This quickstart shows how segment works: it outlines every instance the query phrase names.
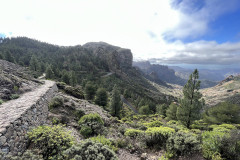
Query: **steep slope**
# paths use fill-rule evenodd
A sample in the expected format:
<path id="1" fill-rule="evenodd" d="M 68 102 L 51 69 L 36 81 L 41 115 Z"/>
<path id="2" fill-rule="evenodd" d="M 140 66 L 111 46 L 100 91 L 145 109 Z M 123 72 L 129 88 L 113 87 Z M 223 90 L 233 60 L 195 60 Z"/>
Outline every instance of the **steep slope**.
<path id="1" fill-rule="evenodd" d="M 212 106 L 217 104 L 220 102 L 228 100 L 232 101 L 234 104 L 237 100 L 236 97 L 237 95 L 237 98 L 240 93 L 240 75 L 236 76 L 233 76 L 231 75 L 224 80 L 220 82 L 219 83 L 219 84 L 211 88 L 204 89 L 201 91 L 205 99 L 207 104 L 210 106 Z"/>

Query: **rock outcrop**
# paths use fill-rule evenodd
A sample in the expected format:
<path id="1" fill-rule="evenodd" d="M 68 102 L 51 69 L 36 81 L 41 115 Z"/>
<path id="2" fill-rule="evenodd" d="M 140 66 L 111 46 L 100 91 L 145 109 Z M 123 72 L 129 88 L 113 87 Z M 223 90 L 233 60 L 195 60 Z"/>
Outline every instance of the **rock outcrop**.
<path id="1" fill-rule="evenodd" d="M 113 70 L 123 69 L 127 69 L 132 67 L 132 63 L 133 57 L 130 49 L 126 49 L 111 45 L 104 42 L 89 42 L 82 46 L 85 48 L 93 52 L 93 54 L 102 59 L 108 64 L 110 70 L 115 71 Z"/>
<path id="2" fill-rule="evenodd" d="M 34 90 L 30 92 L 24 93 L 20 98 L 3 103 L 0 107 L 0 150 L 5 154 L 11 154 L 16 155 L 19 153 L 23 153 L 26 149 L 28 142 L 27 136 L 26 134 L 28 131 L 30 129 L 37 126 L 42 125 L 46 122 L 48 114 L 48 104 L 57 91 L 57 87 L 55 82 L 46 80 L 45 83 Z"/>

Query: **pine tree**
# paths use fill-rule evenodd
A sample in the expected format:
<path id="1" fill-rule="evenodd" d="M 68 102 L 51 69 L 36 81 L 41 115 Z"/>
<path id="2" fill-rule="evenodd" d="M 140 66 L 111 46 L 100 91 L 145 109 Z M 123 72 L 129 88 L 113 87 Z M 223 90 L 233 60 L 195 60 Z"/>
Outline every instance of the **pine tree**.
<path id="1" fill-rule="evenodd" d="M 8 51 L 7 51 L 5 56 L 5 60 L 6 60 L 13 63 L 15 62 L 15 60 L 11 53 Z"/>
<path id="2" fill-rule="evenodd" d="M 95 102 L 97 104 L 100 106 L 106 106 L 107 104 L 108 97 L 107 94 L 106 90 L 102 88 L 99 88 L 96 93 Z"/>
<path id="3" fill-rule="evenodd" d="M 169 120 L 177 120 L 177 116 L 176 115 L 178 106 L 173 102 L 174 103 L 171 103 L 166 111 L 166 115 Z"/>
<path id="4" fill-rule="evenodd" d="M 67 71 L 66 70 L 63 74 L 62 79 L 62 81 L 66 83 L 66 84 L 70 84 L 70 77 Z"/>
<path id="5" fill-rule="evenodd" d="M 116 85 L 115 85 L 112 92 L 113 92 L 112 97 L 110 104 L 111 112 L 112 116 L 120 117 L 118 116 L 120 116 L 121 106 L 121 100 L 119 91 L 117 89 Z"/>
<path id="6" fill-rule="evenodd" d="M 159 114 L 164 116 L 165 118 L 166 116 L 166 110 L 168 109 L 168 105 L 166 104 L 161 104 L 160 106 L 160 104 L 156 106 L 156 112 Z"/>
<path id="7" fill-rule="evenodd" d="M 77 78 L 75 72 L 71 72 L 70 79 L 70 83 L 72 86 L 76 86 L 77 82 Z"/>
<path id="8" fill-rule="evenodd" d="M 197 69 L 195 69 L 193 73 L 190 76 L 188 81 L 184 87 L 183 90 L 184 99 L 180 100 L 180 107 L 178 107 L 177 112 L 177 119 L 183 123 L 188 129 L 194 120 L 200 119 L 200 112 L 204 104 L 204 100 L 202 99 L 202 95 L 199 91 L 200 87 L 199 74 Z"/>
<path id="9" fill-rule="evenodd" d="M 95 86 L 90 82 L 88 82 L 85 87 L 85 98 L 88 100 L 92 100 L 94 97 L 96 90 L 95 91 Z"/>
<path id="10" fill-rule="evenodd" d="M 46 77 L 47 79 L 51 79 L 54 78 L 54 74 L 51 66 L 49 65 L 46 70 Z"/>
<path id="11" fill-rule="evenodd" d="M 35 55 L 34 54 L 31 58 L 30 63 L 30 69 L 33 71 L 37 71 L 39 69 L 39 65 L 37 59 Z"/>

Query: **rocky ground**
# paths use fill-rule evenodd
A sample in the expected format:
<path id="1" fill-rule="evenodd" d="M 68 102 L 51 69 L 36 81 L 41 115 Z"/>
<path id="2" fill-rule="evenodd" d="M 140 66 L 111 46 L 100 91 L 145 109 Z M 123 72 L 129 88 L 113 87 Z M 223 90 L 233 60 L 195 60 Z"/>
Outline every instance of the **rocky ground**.
<path id="1" fill-rule="evenodd" d="M 36 88 L 40 83 L 40 82 L 34 79 L 29 75 L 27 70 L 24 68 L 17 65 L 4 60 L 0 60 L 0 99 L 7 101 L 6 100 L 14 99 L 13 95 L 14 96 L 30 91 Z"/>

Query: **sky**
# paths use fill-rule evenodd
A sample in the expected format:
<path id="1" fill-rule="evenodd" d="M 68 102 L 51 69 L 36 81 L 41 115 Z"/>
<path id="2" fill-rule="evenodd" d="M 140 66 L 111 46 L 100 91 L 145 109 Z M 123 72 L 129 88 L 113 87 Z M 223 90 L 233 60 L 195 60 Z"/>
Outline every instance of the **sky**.
<path id="1" fill-rule="evenodd" d="M 222 67 L 240 67 L 240 0 L 129 0 L 45 0 L 0 0 L 1 7 L 0 12 L 0 37 L 11 37 L 24 36 L 53 44 L 61 45 L 65 46 L 82 45 L 88 42 L 94 42 L 103 41 L 118 46 L 131 49 L 135 60 L 150 60 L 161 64 L 193 66 Z"/>

